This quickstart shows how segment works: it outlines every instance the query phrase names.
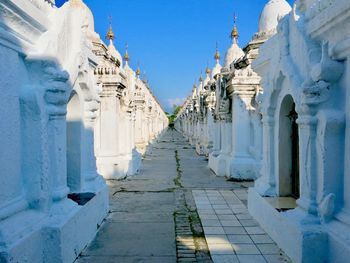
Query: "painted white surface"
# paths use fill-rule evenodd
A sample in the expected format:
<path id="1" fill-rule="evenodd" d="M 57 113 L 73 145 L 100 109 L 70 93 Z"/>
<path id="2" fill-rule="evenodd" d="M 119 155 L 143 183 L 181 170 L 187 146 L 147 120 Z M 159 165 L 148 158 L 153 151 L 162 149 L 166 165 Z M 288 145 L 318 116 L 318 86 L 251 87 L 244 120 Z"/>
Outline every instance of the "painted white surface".
<path id="1" fill-rule="evenodd" d="M 250 192 L 250 210 L 256 217 L 258 221 L 264 222 L 268 233 L 275 236 L 277 242 L 295 262 L 314 262 L 319 259 L 328 262 L 345 262 L 350 255 L 348 218 L 346 205 L 348 198 L 343 191 L 347 186 L 343 183 L 348 179 L 343 165 L 348 150 L 343 147 L 346 142 L 346 101 L 348 74 L 344 61 L 349 55 L 349 41 L 340 35 L 350 26 L 349 4 L 341 1 L 327 6 L 327 0 L 311 4 L 312 1 L 298 1 L 299 10 L 295 10 L 280 21 L 276 35 L 261 47 L 259 56 L 253 64 L 253 68 L 261 76 L 264 93 L 260 98 L 263 126 L 263 166 L 260 177 L 255 183 L 255 189 Z M 264 200 L 258 196 L 285 196 L 290 194 L 290 140 L 284 135 L 288 134 L 289 124 L 284 117 L 287 107 L 286 98 L 293 98 L 298 115 L 299 141 L 300 197 L 297 201 L 298 207 L 285 213 L 265 213 L 261 217 L 261 208 Z M 274 234 L 279 229 L 287 229 L 286 222 L 279 219 L 286 216 L 296 231 L 289 234 L 291 239 L 297 241 L 292 243 Z M 326 14 L 329 18 L 325 22 L 323 18 Z M 340 52 L 339 45 L 343 46 Z M 309 6 L 308 11 L 304 6 Z M 316 260 L 315 254 L 319 255 Z"/>
<path id="2" fill-rule="evenodd" d="M 119 67 L 109 61 L 104 61 L 94 54 L 96 44 L 109 56 L 108 50 L 94 31 L 93 16 L 90 10 L 79 0 L 71 0 L 60 8 L 55 8 L 45 0 L 10 0 L 1 3 L 1 8 L 7 9 L 6 14 L 1 16 L 0 26 L 9 30 L 0 30 L 0 54 L 2 59 L 9 63 L 1 63 L 0 67 L 3 71 L 0 80 L 2 110 L 0 116 L 3 120 L 0 124 L 0 142 L 4 150 L 0 152 L 0 165 L 2 173 L 0 177 L 0 262 L 27 262 L 44 263 L 73 262 L 86 245 L 93 239 L 96 233 L 96 226 L 100 224 L 108 212 L 108 189 L 104 179 L 97 172 L 95 150 L 97 157 L 107 152 L 113 160 L 109 163 L 120 165 L 121 171 L 112 166 L 112 173 L 116 174 L 131 175 L 137 173 L 141 163 L 141 156 L 135 149 L 135 122 L 136 110 L 132 99 L 135 91 L 136 76 L 133 72 Z M 156 99 L 145 84 L 141 84 L 150 105 L 146 107 L 148 116 L 153 122 L 148 132 L 149 138 L 154 139 L 167 125 L 167 118 Z M 116 83 L 124 85 L 123 92 L 114 97 L 104 91 L 105 83 L 111 80 Z M 91 193 L 92 199 L 84 205 L 80 205 L 66 196 L 72 194 Z M 106 62 L 110 63 L 108 69 L 113 72 L 112 77 L 99 82 L 97 71 L 108 68 Z M 108 142 L 101 140 L 107 137 Z M 113 128 L 115 133 L 111 134 Z"/>
<path id="3" fill-rule="evenodd" d="M 350 1 L 306 0 L 298 0 L 292 10 L 285 0 L 270 0 L 266 5 L 260 18 L 259 29 L 245 49 L 245 53 L 216 75 L 216 82 L 211 88 L 215 93 L 213 116 L 214 122 L 210 123 L 202 112 L 206 112 L 207 107 L 198 103 L 198 94 L 194 94 L 186 100 L 185 104 L 176 121 L 176 128 L 182 132 L 197 149 L 201 149 L 207 139 L 195 130 L 199 123 L 203 130 L 213 130 L 213 148 L 209 155 L 209 167 L 218 175 L 224 175 L 242 179 L 255 179 L 255 186 L 249 193 L 249 210 L 278 244 L 296 262 L 347 262 L 350 255 L 350 237 L 349 152 L 349 91 L 350 73 L 349 69 L 350 41 L 346 34 L 350 27 Z M 277 197 L 291 195 L 291 174 L 292 168 L 291 145 L 291 123 L 288 117 L 292 107 L 294 101 L 297 114 L 299 155 L 300 197 L 297 201 L 298 208 L 285 212 L 278 212 L 263 198 L 266 196 Z M 232 144 L 227 136 L 227 122 L 232 124 Z M 227 149 L 232 149 L 227 159 Z M 228 100 L 231 108 L 226 107 Z"/>
<path id="4" fill-rule="evenodd" d="M 291 11 L 291 8 L 287 1 L 283 0 L 270 0 L 265 6 L 260 16 L 259 23 L 259 33 L 265 32 L 267 33 L 273 31 L 277 28 L 278 21 Z"/>

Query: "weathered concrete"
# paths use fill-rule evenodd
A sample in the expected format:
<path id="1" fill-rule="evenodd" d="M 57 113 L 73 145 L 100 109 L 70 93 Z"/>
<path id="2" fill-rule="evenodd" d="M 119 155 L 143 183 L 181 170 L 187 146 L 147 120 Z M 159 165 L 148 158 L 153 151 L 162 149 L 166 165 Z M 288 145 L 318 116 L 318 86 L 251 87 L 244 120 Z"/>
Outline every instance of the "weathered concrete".
<path id="1" fill-rule="evenodd" d="M 112 180 L 108 181 L 110 189 L 110 214 L 100 229 L 96 238 L 82 254 L 78 261 L 80 263 L 92 262 L 96 263 L 101 262 L 177 262 L 188 261 L 190 257 L 194 262 L 211 262 L 196 208 L 191 189 L 222 189 L 231 190 L 241 188 L 241 184 L 229 182 L 224 177 L 216 177 L 207 167 L 207 161 L 205 157 L 199 157 L 194 150 L 176 130 L 169 130 L 156 142 L 150 146 L 144 158 L 141 170 L 139 175 L 122 180 Z"/>

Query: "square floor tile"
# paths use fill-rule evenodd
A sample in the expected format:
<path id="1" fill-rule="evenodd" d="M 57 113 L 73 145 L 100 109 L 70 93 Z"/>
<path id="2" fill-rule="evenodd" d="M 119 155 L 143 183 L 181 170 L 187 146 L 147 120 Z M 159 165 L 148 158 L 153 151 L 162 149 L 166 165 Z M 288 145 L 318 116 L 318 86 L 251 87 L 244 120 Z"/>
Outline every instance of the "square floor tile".
<path id="1" fill-rule="evenodd" d="M 274 242 L 268 235 L 264 234 L 260 235 L 252 235 L 250 236 L 251 238 L 254 242 L 254 243 L 259 244 L 273 244 Z"/>
<path id="2" fill-rule="evenodd" d="M 232 206 L 233 205 L 243 205 L 242 201 L 241 201 L 237 198 L 225 198 L 225 200 L 227 203 L 227 204 Z"/>
<path id="3" fill-rule="evenodd" d="M 257 246 L 261 252 L 261 253 L 265 255 L 278 254 L 280 253 L 280 251 L 279 247 L 275 244 L 257 244 Z"/>
<path id="4" fill-rule="evenodd" d="M 246 206 L 242 204 L 230 204 L 230 207 L 233 209 L 246 209 Z"/>
<path id="5" fill-rule="evenodd" d="M 236 217 L 241 220 L 242 219 L 253 219 L 251 215 L 248 213 L 240 213 L 242 214 L 237 214 Z"/>
<path id="6" fill-rule="evenodd" d="M 202 221 L 201 219 L 202 226 L 205 227 L 220 227 L 221 225 L 220 221 L 217 219 L 203 219 Z"/>
<path id="7" fill-rule="evenodd" d="M 253 219 L 241 219 L 240 222 L 242 225 L 247 227 L 254 226 L 259 226 L 258 222 Z"/>
<path id="8" fill-rule="evenodd" d="M 210 200 L 206 201 L 201 201 L 195 200 L 196 206 L 203 206 L 208 205 L 206 206 L 211 206 L 210 202 L 208 201 Z"/>
<path id="9" fill-rule="evenodd" d="M 245 231 L 246 230 L 248 234 L 252 235 L 261 234 L 266 234 L 264 230 L 260 227 L 259 226 L 255 226 L 253 227 L 245 227 Z"/>
<path id="10" fill-rule="evenodd" d="M 217 217 L 221 220 L 237 220 L 236 216 L 232 214 L 228 215 L 217 215 Z"/>
<path id="11" fill-rule="evenodd" d="M 286 256 L 280 255 L 263 255 L 265 259 L 268 263 L 291 263 L 293 262 L 289 260 Z"/>
<path id="12" fill-rule="evenodd" d="M 230 209 L 229 206 L 228 206 L 225 204 L 220 205 L 222 204 L 213 204 L 212 206 L 214 210 L 220 210 L 225 209 L 229 210 Z"/>
<path id="13" fill-rule="evenodd" d="M 197 209 L 198 214 L 201 214 L 199 215 L 204 214 L 215 214 L 215 211 L 212 209 Z"/>
<path id="14" fill-rule="evenodd" d="M 224 230 L 227 235 L 243 234 L 247 234 L 244 228 L 242 227 L 236 226 L 238 227 L 223 227 Z"/>
<path id="15" fill-rule="evenodd" d="M 259 255 L 261 254 L 258 248 L 253 244 L 234 244 L 233 247 L 237 255 Z"/>
<path id="16" fill-rule="evenodd" d="M 200 217 L 201 220 L 209 220 L 218 219 L 217 215 L 215 214 L 201 214 Z"/>
<path id="17" fill-rule="evenodd" d="M 208 246 L 211 255 L 234 255 L 234 252 L 232 246 L 229 244 L 210 244 L 209 242 Z"/>
<path id="18" fill-rule="evenodd" d="M 238 257 L 240 263 L 267 263 L 267 262 L 262 255 L 240 255 L 236 256 Z"/>
<path id="19" fill-rule="evenodd" d="M 210 210 L 214 208 L 209 204 L 210 205 L 205 204 L 205 205 L 196 204 L 197 209 L 202 210 Z"/>
<path id="20" fill-rule="evenodd" d="M 253 242 L 249 236 L 250 235 L 228 235 L 228 240 L 229 240 L 231 244 L 253 244 Z"/>
<path id="21" fill-rule="evenodd" d="M 226 235 L 210 235 L 206 234 L 205 236 L 207 244 L 230 244 L 230 243 Z"/>
<path id="22" fill-rule="evenodd" d="M 211 200 L 210 202 L 213 206 L 216 205 L 223 205 L 227 206 L 226 201 L 222 200 Z"/>
<path id="23" fill-rule="evenodd" d="M 221 227 L 203 227 L 204 231 L 206 235 L 215 234 L 225 234 L 224 229 Z"/>
<path id="24" fill-rule="evenodd" d="M 215 212 L 217 215 L 233 215 L 233 212 L 229 209 L 216 209 Z"/>
<path id="25" fill-rule="evenodd" d="M 221 225 L 225 227 L 225 226 L 229 227 L 230 226 L 242 226 L 241 223 L 237 220 L 220 220 L 221 224 Z"/>
<path id="26" fill-rule="evenodd" d="M 212 261 L 215 263 L 239 263 L 238 259 L 236 255 L 212 255 Z"/>
<path id="27" fill-rule="evenodd" d="M 234 213 L 235 214 L 244 214 L 248 213 L 248 210 L 245 208 L 232 208 L 232 210 Z"/>

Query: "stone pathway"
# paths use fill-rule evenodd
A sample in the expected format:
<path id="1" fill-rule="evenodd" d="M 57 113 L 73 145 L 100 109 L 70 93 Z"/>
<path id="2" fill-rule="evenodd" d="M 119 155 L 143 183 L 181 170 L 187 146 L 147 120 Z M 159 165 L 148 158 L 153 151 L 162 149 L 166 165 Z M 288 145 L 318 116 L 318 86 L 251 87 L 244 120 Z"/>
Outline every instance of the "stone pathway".
<path id="1" fill-rule="evenodd" d="M 252 262 L 256 263 L 263 262 L 273 263 L 286 262 L 284 255 L 280 256 L 278 249 L 249 216 L 246 209 L 246 190 L 250 183 L 232 183 L 221 177 L 216 177 L 207 167 L 207 158 L 196 155 L 194 150 L 179 133 L 173 130 L 168 130 L 157 142 L 150 146 L 143 161 L 142 168 L 139 175 L 122 180 L 111 180 L 107 182 L 110 188 L 110 213 L 100 228 L 95 239 L 76 261 L 80 263 L 157 262 L 161 263 L 180 262 Z"/>
<path id="2" fill-rule="evenodd" d="M 290 262 L 273 241 L 250 215 L 243 201 L 247 201 L 247 193 L 246 189 L 233 190 L 235 191 L 219 190 L 194 190 L 193 193 L 195 201 L 205 233 L 206 241 L 208 245 L 212 259 L 215 263 L 226 262 L 239 263 L 265 263 Z"/>

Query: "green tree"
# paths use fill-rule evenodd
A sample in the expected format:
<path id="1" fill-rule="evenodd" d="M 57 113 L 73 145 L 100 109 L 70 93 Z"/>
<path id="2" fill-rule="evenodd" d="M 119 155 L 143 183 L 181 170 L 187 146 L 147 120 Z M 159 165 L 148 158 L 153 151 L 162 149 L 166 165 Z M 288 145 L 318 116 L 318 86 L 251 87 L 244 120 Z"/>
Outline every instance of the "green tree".
<path id="1" fill-rule="evenodd" d="M 172 115 L 168 115 L 169 122 L 169 126 L 172 127 L 174 126 L 174 122 L 178 114 L 182 108 L 182 106 L 178 106 L 174 104 L 173 107 L 173 113 Z"/>

